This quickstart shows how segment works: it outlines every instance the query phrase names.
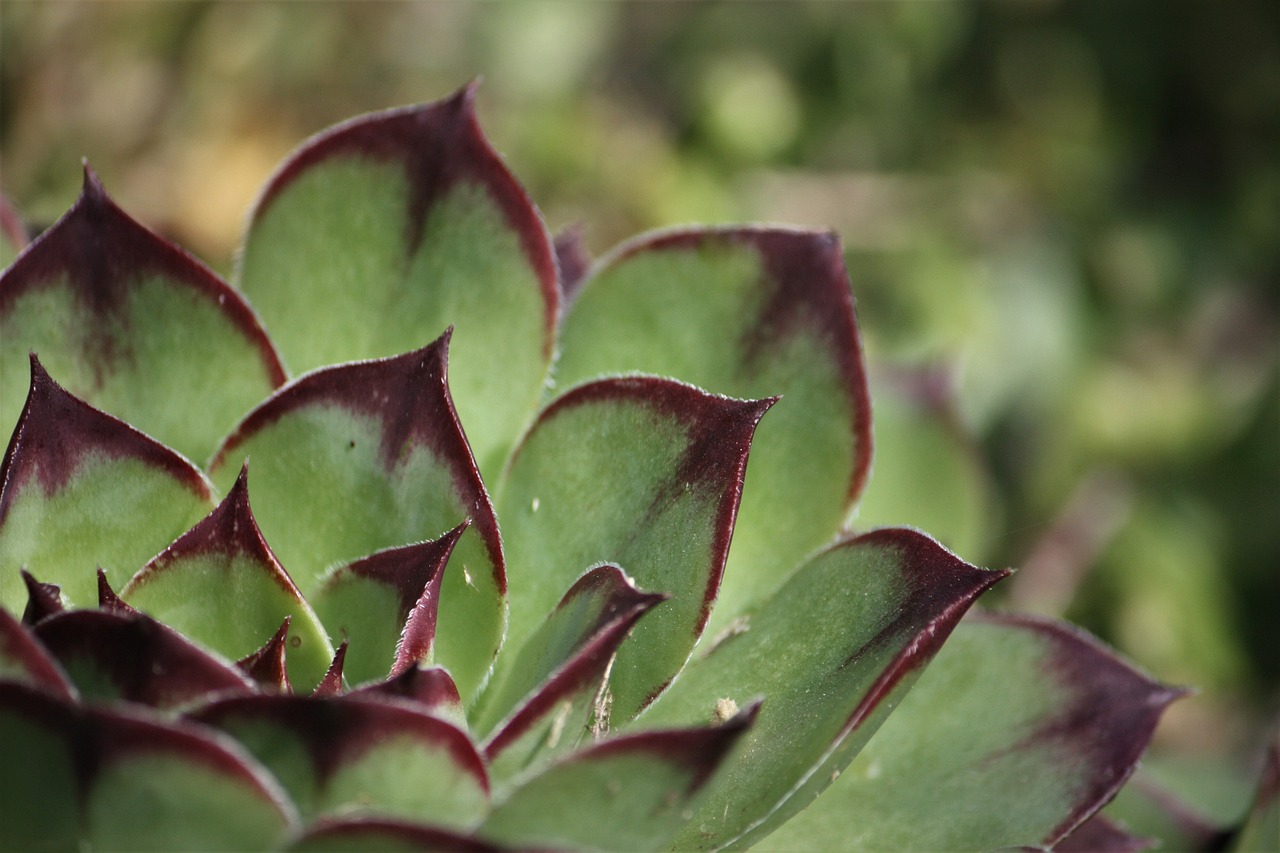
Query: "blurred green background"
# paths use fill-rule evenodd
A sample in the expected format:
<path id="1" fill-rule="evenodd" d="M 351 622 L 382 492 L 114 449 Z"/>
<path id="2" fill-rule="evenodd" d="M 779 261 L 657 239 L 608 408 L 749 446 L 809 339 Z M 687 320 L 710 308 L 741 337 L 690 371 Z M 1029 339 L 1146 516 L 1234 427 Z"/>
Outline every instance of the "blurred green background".
<path id="1" fill-rule="evenodd" d="M 593 253 L 643 229 L 689 222 L 778 221 L 837 229 L 844 242 L 875 384 L 878 454 L 870 490 L 854 525 L 916 523 L 976 563 L 1023 567 L 996 604 L 1065 615 L 1103 636 L 1161 679 L 1202 689 L 1168 714 L 1147 774 L 1191 798 L 1209 822 L 1230 821 L 1246 804 L 1256 752 L 1280 712 L 1280 10 L 1275 0 L 1132 0 L 1004 3 L 200 2 L 0 0 L 0 184 L 36 229 L 51 223 L 76 197 L 85 156 L 124 208 L 226 273 L 254 194 L 283 156 L 307 135 L 360 112 L 443 97 L 478 75 L 480 120 L 556 230 L 579 224 Z"/>

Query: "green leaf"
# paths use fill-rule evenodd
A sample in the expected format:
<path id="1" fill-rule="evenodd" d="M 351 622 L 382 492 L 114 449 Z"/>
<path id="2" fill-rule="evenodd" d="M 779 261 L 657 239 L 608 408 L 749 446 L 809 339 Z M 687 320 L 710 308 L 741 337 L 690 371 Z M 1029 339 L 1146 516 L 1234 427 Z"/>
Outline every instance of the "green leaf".
<path id="1" fill-rule="evenodd" d="M 275 783 L 255 762 L 224 740 L 211 738 L 189 727 L 172 725 L 122 710 L 80 709 L 22 685 L 0 682 L 0 797 L 6 818 L 0 822 L 0 848 L 8 850 L 50 849 L 155 850 L 267 849 L 280 843 L 295 830 L 296 812 Z"/>
<path id="2" fill-rule="evenodd" d="M 111 201 L 95 175 L 86 166 L 84 192 L 69 212 L 35 241 L 0 277 L 0 431 L 11 429 L 21 408 L 26 356 L 35 351 L 73 394 L 133 425 L 191 459 L 202 462 L 241 415 L 283 381 L 284 374 L 270 342 L 244 299 L 198 261 L 134 221 Z"/>
<path id="3" fill-rule="evenodd" d="M 293 372 L 341 362 L 384 357 L 419 348 L 442 328 L 455 325 L 459 370 L 451 377 L 459 412 L 485 477 L 494 477 L 517 435 L 532 413 L 552 356 L 559 299 L 551 244 L 538 213 L 482 133 L 475 119 L 473 85 L 440 102 L 360 117 L 315 137 L 293 154 L 267 186 L 253 214 L 240 267 L 239 282 L 271 328 Z"/>
<path id="4" fill-rule="evenodd" d="M 120 592 L 126 602 L 235 661 L 257 650 L 265 638 L 272 636 L 286 616 L 291 617 L 289 632 L 288 675 L 294 685 L 314 686 L 326 671 L 333 651 L 324 629 L 263 538 L 248 504 L 247 469 L 243 469 L 227 497 L 217 508 L 142 568 Z"/>
<path id="5" fill-rule="evenodd" d="M 30 393 L 0 469 L 0 605 L 16 613 L 26 597 L 18 570 L 25 569 L 59 586 L 71 602 L 88 607 L 96 598 L 95 566 L 123 581 L 214 506 L 210 483 L 185 459 L 124 423 L 75 398 L 50 378 L 34 355 L 30 357 Z"/>
<path id="6" fill-rule="evenodd" d="M 403 853 L 498 853 L 503 849 L 486 842 L 436 827 L 419 824 L 379 818 L 354 818 L 342 820 L 321 820 L 314 825 L 288 848 L 293 853 Z"/>
<path id="7" fill-rule="evenodd" d="M 435 658 L 449 669 L 466 698 L 481 685 L 500 643 L 505 620 L 506 583 L 502 543 L 491 504 L 453 409 L 446 378 L 448 331 L 428 347 L 393 358 L 323 369 L 294 380 L 249 414 L 219 451 L 211 470 L 215 482 L 226 483 L 243 458 L 253 457 L 257 516 L 267 539 L 308 597 L 315 593 L 330 570 L 383 549 L 431 539 L 470 518 L 470 526 L 455 543 L 441 587 Z"/>
<path id="8" fill-rule="evenodd" d="M 53 656 L 35 639 L 24 625 L 6 611 L 0 608 L 0 680 L 22 682 L 41 689 L 50 694 L 61 698 L 70 699 L 75 697 L 76 692 Z"/>
<path id="9" fill-rule="evenodd" d="M 229 732 L 270 769 L 290 793 L 305 816 L 363 814 L 407 817 L 457 829 L 474 828 L 489 808 L 488 782 L 482 760 L 463 731 L 434 716 L 404 704 L 344 697 L 318 699 L 289 696 L 238 697 L 215 703 L 193 715 L 193 719 Z"/>
<path id="10" fill-rule="evenodd" d="M 838 240 L 833 234 L 771 228 L 673 231 L 640 237 L 604 259 L 586 281 L 563 322 L 555 380 L 562 388 L 601 375 L 638 371 L 677 378 L 714 392 L 744 398 L 782 395 L 755 437 L 730 562 L 709 631 L 715 632 L 776 589 L 804 555 L 829 542 L 841 527 L 866 478 L 871 452 L 870 409 L 850 287 Z"/>
<path id="11" fill-rule="evenodd" d="M 1280 738 L 1275 738 L 1269 745 L 1264 766 L 1253 804 L 1243 823 L 1232 840 L 1230 849 L 1238 852 L 1273 850 L 1280 849 Z"/>
<path id="12" fill-rule="evenodd" d="M 214 694 L 254 692 L 254 684 L 230 663 L 214 656 L 171 629 L 142 614 L 124 614 L 98 610 L 71 610 L 45 619 L 33 629 L 40 643 L 57 659 L 86 700 L 100 703 L 119 699 L 163 710 L 181 707 Z"/>
<path id="13" fill-rule="evenodd" d="M 666 847 L 698 801 L 727 754 L 751 726 L 755 716 L 754 706 L 719 726 L 644 732 L 613 738 L 570 754 L 527 778 L 501 802 L 497 803 L 478 833 L 486 838 L 524 848 L 537 847 L 629 851 L 657 850 Z"/>
<path id="14" fill-rule="evenodd" d="M 1013 846 L 1053 847 L 1106 803 L 1130 775 L 1164 708 L 1181 693 L 1150 681 L 1085 634 L 1064 624 L 1029 617 L 983 616 L 963 623 L 901 705 L 843 775 L 822 798 L 758 847 L 763 850 L 817 849 L 867 851 L 907 849 L 983 850 Z M 992 803 L 1011 803 L 1017 807 L 993 808 Z"/>
<path id="15" fill-rule="evenodd" d="M 350 643 L 343 670 L 352 683 L 383 679 L 419 663 L 432 663 L 439 594 L 445 566 L 456 543 L 468 524 L 464 522 L 438 539 L 380 551 L 342 567 L 329 574 L 310 601 L 332 638 Z"/>
<path id="16" fill-rule="evenodd" d="M 809 804 L 854 757 L 942 644 L 962 614 L 982 592 L 1008 573 L 984 571 L 961 561 L 924 534 L 904 529 L 887 529 L 840 542 L 810 559 L 747 621 L 736 624 L 711 649 L 695 659 L 637 725 L 662 726 L 704 720 L 760 695 L 766 698 L 756 724 L 742 742 L 703 807 L 678 838 L 678 846 L 701 849 L 749 845 Z"/>
<path id="17" fill-rule="evenodd" d="M 590 570 L 572 586 L 555 609 L 515 656 L 514 665 L 504 670 L 502 680 L 491 685 L 491 694 L 486 696 L 483 715 L 476 721 L 476 731 L 491 732 L 482 748 L 494 779 L 506 778 L 577 744 L 594 709 L 592 702 L 603 684 L 616 651 L 638 620 L 667 596 L 640 592 L 617 566 L 606 565 Z"/>
<path id="18" fill-rule="evenodd" d="M 747 456 L 755 426 L 773 401 L 741 401 L 710 395 L 691 386 L 650 376 L 585 384 L 561 396 L 540 415 L 511 462 L 498 499 L 508 557 L 513 567 L 509 645 L 521 649 L 584 567 L 607 561 L 621 566 L 640 587 L 671 596 L 636 628 L 618 655 L 610 681 L 615 716 L 627 720 L 661 691 L 687 658 L 703 628 L 716 595 L 733 530 Z M 512 664 L 509 656 L 502 657 L 498 671 Z"/>
<path id="19" fill-rule="evenodd" d="M 0 192 L 0 270 L 10 265 L 19 253 L 29 244 L 30 240 L 25 226 L 18 213 L 4 194 Z M 0 419 L 0 424 L 5 423 Z"/>

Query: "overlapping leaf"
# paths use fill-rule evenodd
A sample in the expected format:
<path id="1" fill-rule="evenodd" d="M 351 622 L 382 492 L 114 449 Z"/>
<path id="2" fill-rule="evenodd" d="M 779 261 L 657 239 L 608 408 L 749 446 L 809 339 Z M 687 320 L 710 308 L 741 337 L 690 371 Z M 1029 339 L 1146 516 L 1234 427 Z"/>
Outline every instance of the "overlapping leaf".
<path id="1" fill-rule="evenodd" d="M 155 850 L 266 849 L 281 843 L 296 828 L 297 814 L 273 780 L 238 748 L 184 726 L 163 723 L 128 711 L 77 708 L 24 685 L 0 682 L 0 794 L 5 819 L 0 822 L 0 847 L 11 850 L 50 849 Z"/>
<path id="2" fill-rule="evenodd" d="M 215 482 L 226 483 L 243 460 L 252 456 L 256 515 L 267 539 L 306 596 L 315 593 L 331 570 L 379 550 L 432 539 L 470 518 L 470 525 L 455 544 L 441 585 L 435 657 L 450 671 L 466 698 L 482 683 L 497 649 L 505 620 L 506 577 L 497 521 L 452 406 L 446 378 L 448 332 L 427 347 L 397 357 L 325 368 L 292 381 L 248 415 L 219 451 L 211 469 Z"/>
<path id="3" fill-rule="evenodd" d="M 304 688 L 316 685 L 325 672 L 333 654 L 326 632 L 264 540 L 250 509 L 246 468 L 222 504 L 141 569 L 121 591 L 121 599 L 235 661 L 251 653 L 276 631 L 286 616 L 290 618 L 287 667 L 291 683 Z"/>
<path id="4" fill-rule="evenodd" d="M 110 200 L 96 176 L 86 168 L 83 194 L 69 212 L 35 241 L 0 277 L 0 430 L 11 430 L 22 407 L 26 353 L 34 351 L 73 394 L 120 418 L 195 461 L 203 463 L 237 418 L 284 380 L 284 374 L 270 342 L 242 297 L 196 260 L 134 221 Z"/>
<path id="5" fill-rule="evenodd" d="M 865 851 L 908 848 L 978 850 L 1018 846 L 1053 847 L 1109 800 L 1127 778 L 1148 741 L 1162 710 L 1181 693 L 1154 683 L 1082 633 L 1059 624 L 1028 617 L 982 617 L 962 624 L 899 708 L 827 794 L 760 845 L 765 850 L 819 849 Z M 990 808 L 992 798 L 1017 808 Z"/>
<path id="6" fill-rule="evenodd" d="M 507 472 L 498 499 L 511 571 L 511 613 L 508 644 L 521 649 L 564 592 L 586 567 L 608 560 L 622 567 L 640 588 L 670 595 L 634 631 L 617 656 L 610 682 L 615 716 L 625 721 L 648 703 L 683 665 L 707 620 L 718 589 L 733 530 L 752 433 L 772 400 L 742 401 L 711 395 L 681 383 L 648 376 L 592 382 L 566 393 L 544 411 L 522 443 Z M 505 655 L 498 670 L 512 662 Z"/>
<path id="7" fill-rule="evenodd" d="M 746 398 L 782 396 L 754 439 L 739 524 L 710 631 L 718 632 L 730 619 L 764 599 L 807 553 L 830 541 L 844 521 L 867 476 L 871 451 L 870 410 L 850 287 L 838 239 L 833 234 L 766 228 L 681 231 L 642 237 L 610 254 L 587 278 L 563 321 L 555 379 L 561 388 L 604 374 L 637 371 L 678 378 L 713 392 Z"/>
<path id="8" fill-rule="evenodd" d="M 903 529 L 879 531 L 837 544 L 812 558 L 746 623 L 741 623 L 710 650 L 696 658 L 638 724 L 648 726 L 698 721 L 762 695 L 766 700 L 758 718 L 703 806 L 678 838 L 677 845 L 695 850 L 748 845 L 809 804 L 851 760 L 941 645 L 974 598 L 1006 574 L 980 570 L 959 560 L 923 534 Z"/>
<path id="9" fill-rule="evenodd" d="M 386 357 L 422 347 L 448 325 L 455 326 L 457 365 L 452 384 L 461 418 L 482 471 L 491 480 L 534 407 L 550 362 L 559 301 L 552 245 L 536 209 L 484 137 L 475 118 L 473 86 L 444 101 L 362 117 L 320 135 L 295 152 L 269 183 L 253 212 L 238 282 L 265 319 L 293 372 L 351 360 Z"/>
<path id="10" fill-rule="evenodd" d="M 61 698 L 72 698 L 76 693 L 55 658 L 35 639 L 21 623 L 4 609 L 0 609 L 0 681 L 13 681 L 25 683 Z"/>
<path id="11" fill-rule="evenodd" d="M 95 567 L 101 567 L 120 584 L 213 506 L 211 486 L 205 477 L 185 459 L 124 423 L 84 403 L 58 386 L 32 355 L 29 396 L 0 470 L 0 605 L 18 613 L 26 597 L 18 571 L 25 568 L 47 582 L 55 582 L 70 601 L 85 607 L 96 601 Z"/>

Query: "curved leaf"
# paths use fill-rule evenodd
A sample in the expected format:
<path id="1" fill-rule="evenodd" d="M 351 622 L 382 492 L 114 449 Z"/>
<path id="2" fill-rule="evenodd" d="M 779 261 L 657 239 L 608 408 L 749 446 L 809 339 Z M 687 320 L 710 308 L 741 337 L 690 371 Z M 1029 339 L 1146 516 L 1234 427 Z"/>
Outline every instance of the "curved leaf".
<path id="1" fill-rule="evenodd" d="M 0 794 L 6 820 L 0 822 L 0 848 L 11 850 L 44 849 L 156 850 L 267 849 L 281 843 L 297 824 L 296 812 L 275 783 L 254 761 L 228 743 L 187 727 L 163 723 L 119 710 L 80 709 L 22 685 L 0 683 Z"/>
<path id="2" fill-rule="evenodd" d="M 230 733 L 267 766 L 289 791 L 305 816 L 367 814 L 409 817 L 451 828 L 469 828 L 478 823 L 488 808 L 488 782 L 482 760 L 462 730 L 434 716 L 401 704 L 339 697 L 322 699 L 282 696 L 239 697 L 212 704 L 194 715 L 195 720 Z"/>
<path id="3" fill-rule="evenodd" d="M 361 853 L 368 850 L 383 853 L 499 853 L 503 849 L 478 839 L 436 827 L 380 818 L 352 818 L 340 820 L 323 819 L 317 822 L 287 849 L 293 853 Z"/>
<path id="4" fill-rule="evenodd" d="M 213 506 L 211 485 L 197 469 L 179 455 L 117 419 L 98 410 L 69 394 L 50 377 L 35 356 L 31 356 L 29 396 L 0 469 L 0 605 L 16 612 L 26 597 L 18 571 L 23 568 L 59 586 L 70 601 L 88 607 L 96 598 L 95 566 L 118 578 L 127 578 Z"/>
<path id="5" fill-rule="evenodd" d="M 424 667 L 415 665 L 407 668 L 383 681 L 375 682 L 351 691 L 349 696 L 373 700 L 408 701 L 421 709 L 437 715 L 465 731 L 467 727 L 467 720 L 463 709 L 461 697 L 456 685 L 447 671 L 438 667 Z"/>
<path id="6" fill-rule="evenodd" d="M 984 571 L 961 561 L 924 534 L 904 529 L 887 529 L 844 541 L 814 556 L 754 615 L 689 664 L 669 690 L 638 723 L 644 726 L 664 726 L 711 718 L 727 700 L 731 707 L 757 696 L 766 697 L 757 722 L 732 758 L 702 808 L 678 839 L 679 846 L 700 849 L 748 845 L 809 804 L 858 752 L 935 653 L 965 611 L 981 593 L 1008 573 Z"/>
<path id="7" fill-rule="evenodd" d="M 55 659 L 33 636 L 24 625 L 6 611 L 0 608 L 0 681 L 18 681 L 41 689 L 59 698 L 68 699 L 75 698 L 76 692 Z"/>
<path id="8" fill-rule="evenodd" d="M 1029 617 L 981 616 L 961 625 L 902 704 L 843 775 L 822 798 L 760 845 L 763 850 L 819 849 L 869 851 L 904 849 L 982 850 L 1014 846 L 1053 847 L 1106 803 L 1130 775 L 1164 708 L 1181 693 L 1150 681 L 1091 638 L 1067 625 Z M 1017 808 L 992 808 L 992 802 L 1017 803 Z"/>
<path id="9" fill-rule="evenodd" d="M 741 401 L 715 396 L 678 382 L 650 377 L 605 380 L 581 386 L 556 399 L 539 417 L 513 458 L 498 496 L 504 541 L 513 570 L 508 644 L 521 649 L 584 567 L 606 561 L 622 566 L 640 587 L 670 595 L 632 634 L 613 667 L 610 683 L 617 717 L 627 720 L 657 695 L 686 660 L 706 622 L 719 585 L 734 525 L 747 457 L 756 425 L 773 400 Z M 504 655 L 499 670 L 512 662 Z"/>
<path id="10" fill-rule="evenodd" d="M 247 469 L 243 470 L 222 504 L 143 567 L 120 592 L 123 600 L 235 661 L 258 649 L 265 638 L 273 634 L 286 616 L 292 617 L 289 630 L 288 676 L 294 685 L 314 686 L 327 669 L 333 651 L 322 626 L 264 540 L 248 504 Z"/>
<path id="11" fill-rule="evenodd" d="M 142 614 L 124 614 L 95 610 L 73 610 L 44 620 L 33 631 L 41 643 L 60 663 L 85 699 L 96 702 L 121 700 L 143 704 L 162 710 L 176 708 L 222 693 L 254 693 L 254 683 L 227 662 L 217 658 L 169 628 Z"/>
<path id="12" fill-rule="evenodd" d="M 477 720 L 476 731 L 489 731 L 489 722 L 501 719 L 483 746 L 493 776 L 506 777 L 574 746 L 584 731 L 593 710 L 592 701 L 601 687 L 618 648 L 637 621 L 667 596 L 640 592 L 616 566 L 603 565 L 588 572 L 572 586 L 555 609 L 515 657 L 514 665 L 504 670 L 505 678 L 494 685 L 484 704 L 485 714 Z"/>
<path id="13" fill-rule="evenodd" d="M 352 643 L 345 661 L 346 677 L 354 683 L 386 678 L 419 663 L 430 664 L 432 660 L 440 589 L 446 562 L 466 527 L 465 521 L 438 539 L 380 551 L 342 567 L 328 575 L 310 601 L 333 638 Z"/>
<path id="14" fill-rule="evenodd" d="M 505 619 L 506 582 L 502 543 L 491 504 L 453 410 L 446 378 L 449 331 L 427 347 L 398 357 L 319 370 L 291 382 L 248 415 L 219 451 L 211 470 L 216 482 L 228 481 L 234 465 L 252 456 L 258 517 L 264 533 L 308 597 L 315 593 L 329 570 L 379 550 L 434 538 L 469 518 L 472 523 L 455 544 L 441 588 L 435 657 L 451 671 L 465 697 L 473 694 L 487 672 L 500 641 Z"/>
<path id="15" fill-rule="evenodd" d="M 268 184 L 252 215 L 238 280 L 266 320 L 294 372 L 341 362 L 390 356 L 420 347 L 443 327 L 455 325 L 459 368 L 451 378 L 459 412 L 485 477 L 494 476 L 536 403 L 553 350 L 559 299 L 553 250 L 539 214 L 483 135 L 475 118 L 473 85 L 444 101 L 364 116 L 322 133 L 297 150 Z"/>
<path id="16" fill-rule="evenodd" d="M 754 440 L 739 524 L 710 631 L 714 633 L 776 589 L 803 556 L 834 538 L 868 476 L 871 449 L 870 408 L 850 286 L 839 242 L 833 234 L 773 228 L 736 228 L 677 231 L 646 235 L 620 247 L 593 270 L 562 323 L 555 381 L 563 387 L 602 375 L 638 371 L 677 378 L 714 392 L 745 398 L 782 396 Z"/>
<path id="17" fill-rule="evenodd" d="M 751 707 L 719 726 L 646 732 L 617 737 L 570 754 L 521 782 L 492 812 L 479 831 L 480 836 L 515 846 L 627 851 L 657 850 L 666 847 L 703 795 L 725 757 L 753 723 L 757 708 Z"/>
<path id="18" fill-rule="evenodd" d="M 284 380 L 283 370 L 268 339 L 244 299 L 198 261 L 134 221 L 110 200 L 98 179 L 86 166 L 83 192 L 73 207 L 0 275 L 0 431 L 14 425 L 21 406 L 25 357 L 34 350 L 75 395 L 130 423 L 189 458 L 203 462 L 237 418 Z"/>

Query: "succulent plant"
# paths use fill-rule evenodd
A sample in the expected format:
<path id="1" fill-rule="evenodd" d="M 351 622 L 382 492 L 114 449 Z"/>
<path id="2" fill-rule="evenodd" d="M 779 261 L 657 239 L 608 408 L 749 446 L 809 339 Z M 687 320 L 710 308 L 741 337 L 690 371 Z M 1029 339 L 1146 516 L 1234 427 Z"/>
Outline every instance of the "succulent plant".
<path id="1" fill-rule="evenodd" d="M 29 245 L 7 204 L 0 218 L 16 256 L 0 279 L 0 428 L 14 427 L 0 475 L 0 844 L 4 849 L 718 849 L 905 849 L 1127 845 L 1133 840 L 1096 813 L 1127 778 L 1175 690 L 1158 685 L 1070 626 L 1016 615 L 962 615 L 1007 572 L 977 569 L 914 528 L 853 531 L 853 512 L 871 466 L 870 406 L 849 278 L 835 235 L 779 227 L 695 228 L 644 235 L 593 262 L 573 234 L 552 240 L 534 206 L 479 129 L 470 88 L 438 103 L 361 117 L 308 140 L 269 181 L 252 214 L 233 286 L 122 212 L 86 165 L 83 194 L 66 215 Z"/>

